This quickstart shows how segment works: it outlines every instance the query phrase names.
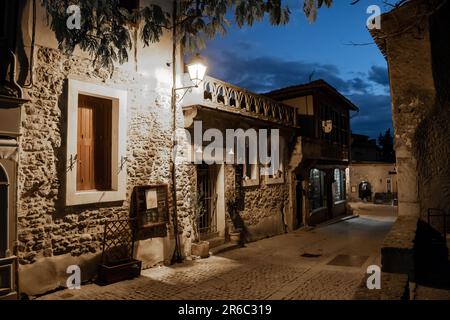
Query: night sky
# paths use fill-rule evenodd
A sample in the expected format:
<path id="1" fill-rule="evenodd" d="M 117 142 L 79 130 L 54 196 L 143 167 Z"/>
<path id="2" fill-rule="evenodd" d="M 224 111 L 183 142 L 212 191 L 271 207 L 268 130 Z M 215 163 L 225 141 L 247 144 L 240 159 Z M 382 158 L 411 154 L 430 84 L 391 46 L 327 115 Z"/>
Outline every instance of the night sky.
<path id="1" fill-rule="evenodd" d="M 273 27 L 266 21 L 242 29 L 232 26 L 225 37 L 220 36 L 207 43 L 207 47 L 201 54 L 208 60 L 209 68 L 208 73 L 212 76 L 253 91 L 261 93 L 284 87 L 308 82 L 311 75 L 313 80 L 324 79 L 346 96 L 360 108 L 360 112 L 352 120 L 352 132 L 376 138 L 380 132 L 392 127 L 391 118 L 391 104 L 386 61 L 375 44 L 361 46 L 348 45 L 352 43 L 374 43 L 365 25 L 369 16 L 366 12 L 368 5 L 378 4 L 383 12 L 390 9 L 379 0 L 362 0 L 356 5 L 350 5 L 351 0 L 335 0 L 333 7 L 320 9 L 315 23 L 310 24 L 301 10 L 302 0 L 288 0 L 288 4 L 292 12 L 290 23 L 285 26 Z"/>

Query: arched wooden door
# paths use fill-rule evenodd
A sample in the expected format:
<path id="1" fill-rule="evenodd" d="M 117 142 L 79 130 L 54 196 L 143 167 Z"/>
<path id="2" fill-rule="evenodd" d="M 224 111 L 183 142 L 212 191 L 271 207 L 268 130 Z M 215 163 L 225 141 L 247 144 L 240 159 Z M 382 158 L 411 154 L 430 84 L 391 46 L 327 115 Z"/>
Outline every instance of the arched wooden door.
<path id="1" fill-rule="evenodd" d="M 4 258 L 6 255 L 7 246 L 8 242 L 8 181 L 6 173 L 0 164 L 0 258 Z"/>

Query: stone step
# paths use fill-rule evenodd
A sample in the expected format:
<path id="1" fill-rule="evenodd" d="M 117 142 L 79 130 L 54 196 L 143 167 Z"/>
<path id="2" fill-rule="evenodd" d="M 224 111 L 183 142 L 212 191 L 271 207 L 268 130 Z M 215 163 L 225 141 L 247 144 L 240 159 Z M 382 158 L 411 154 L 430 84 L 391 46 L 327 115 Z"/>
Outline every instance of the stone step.
<path id="1" fill-rule="evenodd" d="M 210 249 L 213 248 L 217 247 L 224 244 L 225 243 L 225 239 L 222 237 L 216 237 L 203 241 L 208 241 Z"/>
<path id="2" fill-rule="evenodd" d="M 210 251 L 211 255 L 215 255 L 228 251 L 239 248 L 242 246 L 236 243 L 227 242 L 212 249 L 210 249 Z"/>
<path id="3" fill-rule="evenodd" d="M 211 233 L 202 233 L 200 236 L 201 240 L 204 241 L 209 241 L 211 239 L 219 237 L 219 232 L 213 232 Z"/>

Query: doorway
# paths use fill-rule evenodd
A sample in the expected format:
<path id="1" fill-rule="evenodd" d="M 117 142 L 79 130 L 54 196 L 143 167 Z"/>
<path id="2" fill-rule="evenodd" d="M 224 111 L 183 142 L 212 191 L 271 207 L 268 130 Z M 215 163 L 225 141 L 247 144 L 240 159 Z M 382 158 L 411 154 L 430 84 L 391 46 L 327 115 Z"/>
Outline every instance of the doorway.
<path id="1" fill-rule="evenodd" d="M 218 169 L 216 165 L 208 165 L 203 163 L 197 167 L 197 190 L 199 197 L 199 212 L 197 218 L 197 224 L 201 239 L 208 239 L 218 235 L 218 229 L 217 220 L 218 202 L 217 181 Z"/>
<path id="2" fill-rule="evenodd" d="M 303 181 L 301 180 L 297 180 L 296 183 L 296 220 L 295 229 L 297 229 L 303 226 L 303 189 L 302 185 Z"/>
<path id="3" fill-rule="evenodd" d="M 372 190 L 371 185 L 370 183 L 366 181 L 362 181 L 359 185 L 359 198 L 364 201 L 370 201 L 372 196 Z"/>
<path id="4" fill-rule="evenodd" d="M 6 258 L 6 253 L 8 246 L 8 235 L 9 237 L 8 228 L 8 181 L 6 173 L 0 164 L 0 258 Z"/>

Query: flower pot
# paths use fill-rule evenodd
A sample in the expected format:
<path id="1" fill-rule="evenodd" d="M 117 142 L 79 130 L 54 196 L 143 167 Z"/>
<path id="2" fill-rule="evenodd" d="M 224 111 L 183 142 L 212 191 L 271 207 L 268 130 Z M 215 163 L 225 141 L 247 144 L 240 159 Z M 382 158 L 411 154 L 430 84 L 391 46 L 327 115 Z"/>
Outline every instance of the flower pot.
<path id="1" fill-rule="evenodd" d="M 97 282 L 101 285 L 107 285 L 121 281 L 126 280 L 132 279 L 140 276 L 142 264 L 142 262 L 138 260 L 132 259 L 122 261 L 112 264 L 100 264 L 98 271 L 98 277 Z"/>
<path id="2" fill-rule="evenodd" d="M 236 244 L 240 243 L 241 235 L 241 233 L 239 232 L 231 232 L 229 233 L 230 241 L 231 242 Z"/>
<path id="3" fill-rule="evenodd" d="M 201 258 L 205 258 L 209 257 L 209 242 L 205 241 L 199 241 L 201 242 L 193 243 L 192 242 L 191 249 L 191 254 L 194 256 L 200 256 Z"/>

